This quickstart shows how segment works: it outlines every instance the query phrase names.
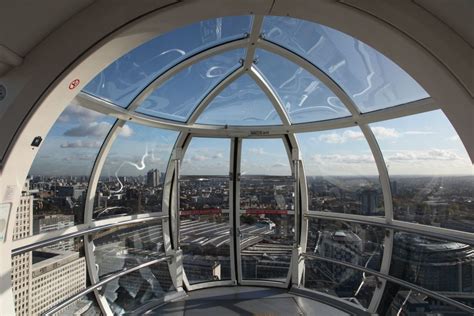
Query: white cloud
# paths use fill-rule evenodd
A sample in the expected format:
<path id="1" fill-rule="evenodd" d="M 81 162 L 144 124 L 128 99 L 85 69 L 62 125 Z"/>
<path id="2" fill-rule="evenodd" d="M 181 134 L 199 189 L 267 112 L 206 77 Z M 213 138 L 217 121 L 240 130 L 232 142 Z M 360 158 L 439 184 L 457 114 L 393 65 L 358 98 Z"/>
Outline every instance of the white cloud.
<path id="1" fill-rule="evenodd" d="M 96 121 L 99 117 L 104 116 L 103 114 L 93 111 L 75 104 L 71 104 L 65 109 L 58 119 L 61 122 L 66 123 L 64 122 L 78 121 L 82 124 L 86 123 L 90 123 Z"/>
<path id="2" fill-rule="evenodd" d="M 435 133 L 431 131 L 430 131 L 407 131 L 403 133 L 406 135 L 430 135 Z"/>
<path id="3" fill-rule="evenodd" d="M 222 153 L 217 153 L 211 157 L 214 159 L 222 159 L 224 157 Z"/>
<path id="4" fill-rule="evenodd" d="M 342 133 L 336 133 L 324 134 L 320 136 L 319 136 L 318 140 L 321 141 L 332 144 L 340 144 L 344 143 L 349 140 L 363 140 L 364 136 L 362 132 L 359 131 L 347 130 Z"/>
<path id="5" fill-rule="evenodd" d="M 120 133 L 119 135 L 123 137 L 128 137 L 132 136 L 134 132 L 133 130 L 130 126 L 126 125 L 124 125 L 121 129 Z"/>
<path id="6" fill-rule="evenodd" d="M 61 148 L 98 148 L 101 146 L 101 142 L 97 141 L 90 141 L 92 142 L 79 140 L 77 141 L 71 142 L 67 142 L 60 145 Z"/>
<path id="7" fill-rule="evenodd" d="M 204 155 L 196 154 L 191 157 L 191 160 L 196 161 L 205 161 L 209 159 L 210 158 Z"/>
<path id="8" fill-rule="evenodd" d="M 260 155 L 264 155 L 265 154 L 265 150 L 264 152 L 263 148 L 249 148 L 248 151 L 250 154 Z"/>
<path id="9" fill-rule="evenodd" d="M 92 123 L 82 124 L 72 128 L 64 132 L 64 136 L 81 137 L 104 137 L 109 131 L 111 127 L 111 124 L 104 122 L 90 122 Z"/>
<path id="10" fill-rule="evenodd" d="M 459 135 L 454 135 L 452 136 L 447 138 L 447 140 L 449 140 L 455 142 L 460 141 L 460 139 Z"/>
<path id="11" fill-rule="evenodd" d="M 379 126 L 377 126 L 371 128 L 373 132 L 376 137 L 381 139 L 388 138 L 396 138 L 400 136 L 400 134 L 396 129 L 392 128 L 387 128 Z"/>
<path id="12" fill-rule="evenodd" d="M 391 156 L 387 156 L 387 160 L 392 161 L 399 162 L 420 161 L 418 160 L 427 161 L 448 161 L 463 160 L 459 155 L 452 151 L 444 149 L 432 149 L 428 151 L 408 151 L 398 152 Z"/>
<path id="13" fill-rule="evenodd" d="M 374 159 L 372 155 L 368 154 L 348 154 L 344 155 L 338 154 L 330 154 L 328 155 L 315 155 L 311 157 L 311 161 L 312 160 L 318 163 L 325 164 L 331 163 L 346 164 L 354 164 L 373 163 Z"/>

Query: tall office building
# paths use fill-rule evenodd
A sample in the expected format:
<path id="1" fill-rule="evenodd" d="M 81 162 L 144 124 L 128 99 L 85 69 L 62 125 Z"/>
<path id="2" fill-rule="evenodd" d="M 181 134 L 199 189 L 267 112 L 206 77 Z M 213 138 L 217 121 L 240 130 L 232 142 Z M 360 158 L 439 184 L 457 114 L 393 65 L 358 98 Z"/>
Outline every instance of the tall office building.
<path id="1" fill-rule="evenodd" d="M 155 187 L 159 185 L 160 183 L 160 173 L 158 169 L 152 169 L 147 172 L 147 186 L 151 187 Z"/>
<path id="2" fill-rule="evenodd" d="M 13 292 L 15 299 L 15 309 L 16 315 L 30 315 L 30 290 L 31 286 L 30 282 L 31 278 L 31 271 L 32 263 L 31 252 L 25 253 L 12 257 L 12 276 Z M 29 191 L 29 179 L 27 179 L 22 190 L 22 195 L 20 199 L 20 204 L 17 209 L 16 216 L 15 226 L 13 230 L 13 240 L 16 240 L 28 237 L 32 235 L 33 227 L 32 219 L 33 201 L 33 197 Z"/>
<path id="3" fill-rule="evenodd" d="M 376 214 L 377 206 L 377 190 L 373 189 L 366 189 L 362 191 L 361 190 L 359 197 L 361 205 L 361 214 L 368 215 L 374 215 L 375 212 Z"/>
<path id="4" fill-rule="evenodd" d="M 12 257 L 12 276 L 13 292 L 15 299 L 15 315 L 38 315 L 46 311 L 58 303 L 86 288 L 86 266 L 84 257 L 80 257 L 79 252 L 73 251 L 74 241 L 72 240 L 49 246 L 41 251 L 28 252 Z M 15 225 L 13 229 L 13 240 L 25 238 L 33 235 L 33 198 L 29 189 L 29 178 L 22 189 L 22 195 L 20 199 L 20 204 L 17 209 Z M 57 226 L 65 227 L 63 221 L 55 219 Z M 76 303 L 59 312 L 75 308 Z"/>

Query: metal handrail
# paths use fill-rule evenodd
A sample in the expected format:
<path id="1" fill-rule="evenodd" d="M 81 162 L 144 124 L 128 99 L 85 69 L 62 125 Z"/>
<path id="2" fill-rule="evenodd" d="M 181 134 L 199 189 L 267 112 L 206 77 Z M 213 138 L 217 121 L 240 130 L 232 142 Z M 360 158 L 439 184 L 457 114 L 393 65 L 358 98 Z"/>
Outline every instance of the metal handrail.
<path id="1" fill-rule="evenodd" d="M 398 278 L 367 268 L 347 262 L 315 255 L 303 253 L 300 258 L 301 261 L 303 257 L 305 258 L 318 260 L 341 265 L 349 268 L 367 273 L 386 280 L 393 283 L 400 285 L 412 290 L 426 295 L 437 299 L 445 303 L 456 307 L 462 310 L 471 314 L 474 314 L 474 309 L 466 305 L 438 293 L 416 285 Z"/>
<path id="2" fill-rule="evenodd" d="M 165 261 L 170 260 L 172 256 L 164 256 L 164 257 L 150 261 L 128 269 L 121 271 L 106 278 L 93 285 L 90 286 L 80 292 L 58 304 L 44 313 L 43 315 L 47 316 L 52 315 L 58 312 L 62 309 L 66 307 L 80 298 L 90 293 L 111 281 L 112 281 L 120 277 L 133 272 L 152 265 Z"/>
<path id="3" fill-rule="evenodd" d="M 444 228 L 433 227 L 421 224 L 401 221 L 399 220 L 394 220 L 390 223 L 387 223 L 384 218 L 338 213 L 332 213 L 328 212 L 327 214 L 315 214 L 307 213 L 303 215 L 307 218 L 313 218 L 337 221 L 349 222 L 376 226 L 396 231 L 401 231 L 411 233 L 415 233 L 437 239 L 444 239 L 465 244 L 474 245 L 474 234 L 468 232 L 456 231 Z M 430 228 L 434 231 L 429 231 Z M 453 234 L 449 234 L 452 231 Z M 420 228 L 427 228 L 425 229 L 421 229 Z"/>
<path id="4" fill-rule="evenodd" d="M 22 254 L 26 252 L 32 251 L 36 249 L 51 245 L 57 242 L 98 232 L 110 228 L 117 227 L 132 224 L 141 223 L 145 223 L 151 221 L 163 219 L 168 217 L 168 215 L 163 215 L 161 216 L 155 216 L 151 217 L 128 220 L 115 223 L 102 225 L 80 230 L 79 231 L 55 237 L 40 241 L 24 246 L 16 248 L 12 250 L 11 255 L 14 256 Z"/>

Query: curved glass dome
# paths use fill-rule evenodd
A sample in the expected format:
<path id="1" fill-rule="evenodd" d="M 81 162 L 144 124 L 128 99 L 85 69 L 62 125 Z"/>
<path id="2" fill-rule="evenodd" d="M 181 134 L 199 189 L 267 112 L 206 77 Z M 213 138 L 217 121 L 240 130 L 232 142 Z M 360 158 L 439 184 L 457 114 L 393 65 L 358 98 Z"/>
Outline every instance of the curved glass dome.
<path id="1" fill-rule="evenodd" d="M 416 308 L 421 313 L 464 315 L 474 309 L 474 186 L 473 166 L 460 139 L 442 110 L 410 75 L 381 53 L 357 39 L 326 26 L 289 17 L 237 16 L 205 20 L 161 35 L 125 54 L 99 73 L 61 114 L 45 139 L 31 167 L 16 220 L 14 244 L 33 237 L 50 242 L 15 248 L 13 259 L 16 304 L 19 312 L 25 303 L 19 265 L 27 265 L 35 291 L 55 275 L 56 267 L 63 267 L 61 273 L 77 281 L 39 307 L 30 306 L 33 313 L 58 312 L 68 309 L 110 311 L 116 314 L 139 313 L 144 304 L 159 304 L 182 292 L 214 286 L 255 285 L 302 289 L 308 293 L 324 293 L 335 298 L 333 303 L 380 315 L 398 315 Z M 66 300 L 89 288 L 78 300 Z"/>

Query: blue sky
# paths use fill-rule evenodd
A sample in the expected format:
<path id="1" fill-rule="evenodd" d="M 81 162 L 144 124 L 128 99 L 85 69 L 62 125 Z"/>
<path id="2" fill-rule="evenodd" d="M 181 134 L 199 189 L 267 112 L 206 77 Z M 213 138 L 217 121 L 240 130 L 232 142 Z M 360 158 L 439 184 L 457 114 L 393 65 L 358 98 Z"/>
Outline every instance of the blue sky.
<path id="1" fill-rule="evenodd" d="M 427 97 L 426 92 L 400 68 L 374 49 L 347 35 L 321 25 L 285 17 L 270 17 L 265 19 L 263 33 L 265 38 L 287 47 L 309 60 L 331 76 L 352 98 L 362 111 L 370 111 Z M 86 91 L 125 107 L 144 86 L 171 65 L 203 48 L 243 36 L 250 29 L 251 17 L 228 17 L 200 22 L 160 36 L 128 53 L 105 69 L 86 87 Z M 443 113 L 439 110 L 410 117 L 375 123 L 371 126 L 385 157 L 390 175 L 404 174 L 472 174 L 472 166 L 465 150 L 455 131 Z M 31 169 L 30 174 L 57 175 L 88 175 L 100 147 L 115 119 L 70 104 L 56 122 L 43 143 Z M 257 66 L 278 94 L 293 123 L 322 120 L 350 115 L 339 100 L 317 79 L 291 62 L 268 52 L 259 49 L 256 54 Z M 244 56 L 244 50 L 239 49 L 211 57 L 182 71 L 155 91 L 138 110 L 148 114 L 184 121 L 208 91 L 239 64 L 239 59 Z M 301 134 L 297 135 L 308 175 L 376 175 L 377 171 L 371 152 L 360 130 L 355 128 Z M 127 123 L 116 140 L 106 161 L 102 175 L 143 175 L 146 169 L 157 168 L 164 172 L 177 132 L 163 130 Z M 248 75 L 243 75 L 220 93 L 198 119 L 199 124 L 270 125 L 282 124 L 269 100 Z M 288 162 L 281 140 L 244 140 L 243 145 L 242 172 L 270 174 L 288 174 Z M 183 162 L 183 171 L 196 174 L 228 174 L 229 140 L 196 140 L 192 142 Z"/>

